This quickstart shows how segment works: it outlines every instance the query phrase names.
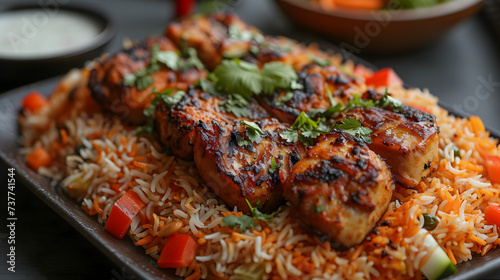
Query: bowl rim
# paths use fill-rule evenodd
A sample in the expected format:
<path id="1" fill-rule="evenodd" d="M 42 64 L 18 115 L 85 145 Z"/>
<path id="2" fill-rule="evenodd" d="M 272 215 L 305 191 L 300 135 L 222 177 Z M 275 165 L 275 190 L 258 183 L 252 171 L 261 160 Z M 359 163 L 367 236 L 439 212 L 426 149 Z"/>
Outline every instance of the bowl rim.
<path id="1" fill-rule="evenodd" d="M 318 5 L 311 5 L 310 0 L 275 0 L 275 1 L 289 4 L 309 11 L 327 16 L 332 16 L 340 18 L 368 21 L 372 21 L 376 20 L 377 16 L 383 13 L 391 13 L 390 21 L 398 21 L 402 22 L 411 21 L 423 20 L 441 17 L 451 15 L 478 5 L 482 5 L 483 0 L 455 0 L 429 7 L 407 10 L 365 10 L 339 7 L 331 10 L 325 10 Z"/>
<path id="2" fill-rule="evenodd" d="M 19 57 L 11 58 L 0 54 L 0 61 L 5 62 L 45 62 L 57 60 L 62 60 L 74 57 L 76 57 L 97 49 L 109 43 L 116 33 L 116 26 L 111 16 L 106 12 L 100 9 L 93 7 L 84 6 L 76 4 L 60 4 L 58 7 L 58 11 L 64 10 L 79 13 L 85 16 L 89 16 L 91 18 L 97 18 L 104 23 L 104 26 L 100 33 L 95 36 L 89 43 L 77 48 L 57 54 L 41 55 L 39 56 L 33 55 L 25 57 Z M 43 11 L 43 7 L 36 4 L 25 3 L 23 4 L 14 4 L 2 6 L 0 8 L 0 13 L 3 13 L 22 10 L 39 10 Z"/>

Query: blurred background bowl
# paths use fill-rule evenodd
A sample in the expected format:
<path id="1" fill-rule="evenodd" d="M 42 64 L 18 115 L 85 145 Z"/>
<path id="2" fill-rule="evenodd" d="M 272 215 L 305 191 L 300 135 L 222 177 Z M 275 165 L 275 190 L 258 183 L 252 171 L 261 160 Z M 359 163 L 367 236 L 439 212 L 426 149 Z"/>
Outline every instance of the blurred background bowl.
<path id="1" fill-rule="evenodd" d="M 12 55 L 0 54 L 0 82 L 9 84 L 13 86 L 17 84 L 23 84 L 61 74 L 66 72 L 70 69 L 76 67 L 83 67 L 85 62 L 101 55 L 105 48 L 117 32 L 111 18 L 101 11 L 86 7 L 70 5 L 51 7 L 53 14 L 48 14 L 47 7 L 44 8 L 39 5 L 34 4 L 18 5 L 0 6 L 0 16 L 14 12 L 39 10 L 40 13 L 46 13 L 48 20 L 53 16 L 57 16 L 60 11 L 65 11 L 79 14 L 95 27 L 97 27 L 97 34 L 83 44 L 55 53 L 22 56 L 21 54 Z"/>
<path id="2" fill-rule="evenodd" d="M 353 9 L 336 7 L 330 10 L 326 10 L 309 0 L 274 0 L 290 20 L 299 26 L 324 35 L 333 40 L 342 48 L 355 53 L 389 54 L 410 51 L 426 46 L 436 40 L 454 25 L 479 11 L 482 4 L 482 0 L 455 0 L 434 6 L 410 10 L 371 10 Z"/>

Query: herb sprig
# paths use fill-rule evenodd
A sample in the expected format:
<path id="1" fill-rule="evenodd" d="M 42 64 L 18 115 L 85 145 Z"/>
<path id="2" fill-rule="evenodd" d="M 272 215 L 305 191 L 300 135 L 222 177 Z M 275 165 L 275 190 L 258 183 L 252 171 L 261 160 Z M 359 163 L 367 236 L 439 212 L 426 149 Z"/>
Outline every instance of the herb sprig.
<path id="1" fill-rule="evenodd" d="M 235 227 L 239 227 L 240 231 L 243 232 L 248 228 L 254 229 L 256 220 L 261 220 L 265 222 L 268 221 L 281 211 L 281 207 L 274 212 L 270 214 L 263 213 L 259 210 L 260 206 L 260 201 L 257 202 L 256 207 L 252 207 L 252 206 L 248 200 L 245 200 L 249 206 L 251 213 L 252 217 L 246 215 L 242 215 L 238 217 L 234 215 L 229 215 L 223 218 L 222 226 L 227 226 L 232 229 Z"/>
<path id="2" fill-rule="evenodd" d="M 136 131 L 136 135 L 148 134 L 152 134 L 154 124 L 153 119 L 153 115 L 156 108 L 161 101 L 168 105 L 168 106 L 172 106 L 176 104 L 181 101 L 181 99 L 187 94 L 183 91 L 178 90 L 173 94 L 174 89 L 170 88 L 162 92 L 157 92 L 155 88 L 153 88 L 152 93 L 156 95 L 149 105 L 148 108 L 143 111 L 143 113 L 147 118 L 145 125 L 138 127 Z"/>
<path id="3" fill-rule="evenodd" d="M 246 135 L 248 139 L 246 139 L 242 137 L 238 137 L 237 140 L 238 145 L 241 146 L 251 145 L 253 143 L 251 142 L 259 143 L 262 141 L 262 137 L 260 136 L 264 135 L 264 132 L 257 124 L 253 122 L 243 120 L 243 121 L 240 122 L 247 127 L 246 130 Z"/>
<path id="4" fill-rule="evenodd" d="M 124 77 L 123 85 L 128 86 L 136 86 L 140 90 L 144 90 L 154 83 L 154 79 L 151 75 L 161 69 L 161 64 L 165 65 L 173 71 L 190 69 L 191 68 L 196 68 L 200 70 L 204 69 L 203 63 L 200 61 L 194 48 L 186 48 L 182 54 L 172 51 L 160 51 L 159 46 L 156 44 L 152 46 L 151 53 L 151 62 L 149 67 L 137 71 L 132 74 L 125 74 Z"/>
<path id="5" fill-rule="evenodd" d="M 272 62 L 266 63 L 260 71 L 257 65 L 237 59 L 225 60 L 214 69 L 215 85 L 217 89 L 231 95 L 241 95 L 247 99 L 256 94 L 271 94 L 277 89 L 289 89 L 293 81 L 297 81 L 297 76 L 293 68 L 280 62 Z"/>

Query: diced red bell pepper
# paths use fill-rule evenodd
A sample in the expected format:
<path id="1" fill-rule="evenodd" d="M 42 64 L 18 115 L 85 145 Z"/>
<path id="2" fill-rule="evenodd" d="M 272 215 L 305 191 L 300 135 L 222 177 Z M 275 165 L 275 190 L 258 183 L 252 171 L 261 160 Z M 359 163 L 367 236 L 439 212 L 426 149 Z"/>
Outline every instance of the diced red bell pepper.
<path id="1" fill-rule="evenodd" d="M 379 87 L 399 86 L 403 86 L 403 82 L 400 78 L 394 71 L 392 68 L 385 68 L 375 72 L 373 76 L 366 79 L 365 83 L 370 86 Z"/>
<path id="2" fill-rule="evenodd" d="M 491 182 L 496 183 L 500 183 L 500 157 L 496 156 L 487 156 L 486 159 L 486 167 L 488 175 L 489 178 Z"/>
<path id="3" fill-rule="evenodd" d="M 494 224 L 499 228 L 500 228 L 500 206 L 494 205 L 489 205 L 487 209 L 486 208 L 485 217 L 486 219 L 489 223 Z"/>
<path id="4" fill-rule="evenodd" d="M 141 198 L 133 190 L 129 190 L 119 199 L 115 202 L 108 218 L 105 225 L 105 229 L 112 234 L 118 238 L 122 239 L 126 233 L 133 219 L 138 213 L 145 205 Z"/>
<path id="5" fill-rule="evenodd" d="M 158 260 L 158 266 L 161 268 L 174 268 L 187 267 L 191 265 L 194 260 L 196 253 L 197 244 L 190 235 L 183 234 L 175 234 L 170 236 L 164 246 L 160 256 Z"/>

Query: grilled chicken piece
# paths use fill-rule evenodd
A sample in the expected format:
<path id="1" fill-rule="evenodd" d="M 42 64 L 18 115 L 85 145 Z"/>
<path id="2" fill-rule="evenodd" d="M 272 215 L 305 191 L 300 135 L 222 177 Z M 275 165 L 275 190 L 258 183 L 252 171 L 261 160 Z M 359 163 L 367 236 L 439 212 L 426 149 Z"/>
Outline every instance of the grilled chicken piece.
<path id="1" fill-rule="evenodd" d="M 401 113 L 394 113 L 391 109 L 374 108 L 357 108 L 337 117 L 338 121 L 347 117 L 353 117 L 361 121 L 363 126 L 368 127 L 374 131 L 371 135 L 373 143 L 368 146 L 384 159 L 392 169 L 397 181 L 407 187 L 414 187 L 423 179 L 428 176 L 437 165 L 438 155 L 438 128 L 434 116 L 403 104 L 403 109 Z M 331 104 L 327 94 L 327 88 L 332 94 L 333 100 L 337 103 L 346 105 L 359 88 L 355 81 L 344 74 L 334 66 L 330 66 L 322 68 L 316 65 L 308 65 L 298 73 L 300 83 L 305 87 L 301 90 L 295 90 L 294 97 L 283 105 L 275 105 L 276 101 L 285 93 L 276 93 L 271 97 L 264 97 L 259 100 L 262 105 L 281 121 L 291 123 L 303 111 L 308 112 L 312 109 L 328 109 Z M 370 90 L 363 94 L 361 98 L 376 100 L 383 96 Z"/>
<path id="2" fill-rule="evenodd" d="M 156 136 L 162 144 L 170 147 L 174 155 L 186 160 L 193 160 L 193 145 L 196 132 L 194 127 L 201 121 L 211 126 L 211 120 L 215 118 L 224 119 L 225 122 L 231 122 L 237 117 L 230 113 L 226 113 L 223 109 L 219 107 L 219 102 L 226 100 L 228 97 L 214 97 L 209 94 L 195 89 L 191 86 L 187 91 L 187 95 L 178 103 L 171 107 L 162 102 L 158 105 L 153 116 Z M 269 117 L 266 111 L 255 102 L 250 102 L 247 108 L 250 114 L 248 119 L 260 119 Z"/>
<path id="3" fill-rule="evenodd" d="M 303 66 L 303 61 L 310 61 L 307 54 L 319 52 L 316 46 L 305 47 L 287 38 L 279 37 L 264 37 L 259 30 L 241 21 L 236 15 L 228 14 L 217 14 L 204 17 L 184 20 L 180 22 L 171 24 L 167 27 L 166 34 L 179 48 L 188 47 L 192 47 L 196 49 L 199 57 L 211 71 L 221 62 L 223 58 L 238 58 L 256 64 L 261 67 L 266 63 L 273 61 L 279 61 L 292 66 L 299 65 Z"/>
<path id="4" fill-rule="evenodd" d="M 188 19 L 168 26 L 166 32 L 167 37 L 171 39 L 178 47 L 190 47 L 195 48 L 201 61 L 212 71 L 222 60 L 224 56 L 238 57 L 243 55 L 250 49 L 251 43 L 251 37 L 246 40 L 241 40 L 237 38 L 229 38 L 229 27 L 234 26 L 239 33 L 246 32 L 250 37 L 253 34 L 261 34 L 258 30 L 245 24 L 237 16 L 229 14 L 217 14 L 205 17 Z"/>
<path id="5" fill-rule="evenodd" d="M 294 97 L 280 106 L 275 103 L 286 95 L 286 91 L 277 92 L 270 96 L 266 96 L 260 97 L 259 101 L 264 107 L 281 121 L 289 123 L 293 123 L 295 119 L 302 111 L 308 112 L 312 109 L 326 109 L 330 107 L 331 103 L 327 93 L 328 90 L 336 103 L 345 104 L 351 99 L 353 94 L 358 92 L 358 86 L 355 80 L 342 72 L 341 70 L 334 66 L 321 67 L 313 63 L 305 66 L 302 70 L 297 73 L 298 79 L 298 83 L 302 85 L 303 89 L 294 90 Z"/>
<path id="6" fill-rule="evenodd" d="M 247 201 L 254 206 L 260 201 L 263 206 L 263 210 L 267 211 L 277 207 L 283 201 L 282 182 L 286 181 L 294 164 L 298 162 L 305 154 L 303 146 L 299 143 L 295 144 L 289 143 L 278 134 L 286 127 L 274 119 L 263 119 L 255 123 L 265 132 L 260 143 L 253 142 L 247 145 L 240 146 L 237 139 L 247 139 L 246 132 L 248 127 L 238 122 L 221 122 L 215 119 L 208 123 L 200 121 L 196 129 L 197 133 L 195 139 L 194 154 L 195 163 L 202 178 L 218 197 L 231 207 L 237 206 L 238 210 L 247 214 L 250 210 Z M 271 169 L 273 158 L 275 162 L 275 168 Z"/>
<path id="7" fill-rule="evenodd" d="M 328 134 L 320 137 L 315 145 L 307 151 L 307 155 L 293 167 L 291 174 L 284 186 L 284 196 L 295 207 L 297 214 L 302 221 L 344 246 L 352 246 L 361 243 L 365 237 L 386 210 L 391 199 L 394 183 L 392 175 L 386 164 L 382 159 L 363 144 L 355 141 L 350 135 L 335 130 Z"/>
<path id="8" fill-rule="evenodd" d="M 154 97 L 152 93 L 153 88 L 160 92 L 168 88 L 177 88 L 184 91 L 191 84 L 197 82 L 200 78 L 205 76 L 205 72 L 194 69 L 181 70 L 174 72 L 164 66 L 158 71 L 150 75 L 154 78 L 154 83 L 142 90 L 134 86 L 123 86 L 124 75 L 128 74 L 132 74 L 137 71 L 147 68 L 151 62 L 151 50 L 153 45 L 158 45 L 159 49 L 163 51 L 175 51 L 176 48 L 171 41 L 164 37 L 151 37 L 142 42 L 111 57 L 97 62 L 90 75 L 89 82 L 89 87 L 95 100 L 108 112 L 119 116 L 133 125 L 139 125 L 147 121 L 142 111 L 146 109 Z"/>
<path id="9" fill-rule="evenodd" d="M 439 129 L 436 123 L 435 116 L 418 110 L 408 106 L 404 105 L 403 113 L 395 113 L 389 110 L 374 107 L 365 109 L 361 108 L 353 109 L 343 114 L 338 118 L 353 117 L 361 121 L 362 125 L 369 128 L 374 132 L 371 133 L 372 143 L 368 145 L 372 150 L 383 158 L 392 169 L 392 171 L 397 181 L 407 187 L 413 187 L 417 185 L 435 169 L 438 165 L 438 150 L 439 140 L 438 133 Z"/>

